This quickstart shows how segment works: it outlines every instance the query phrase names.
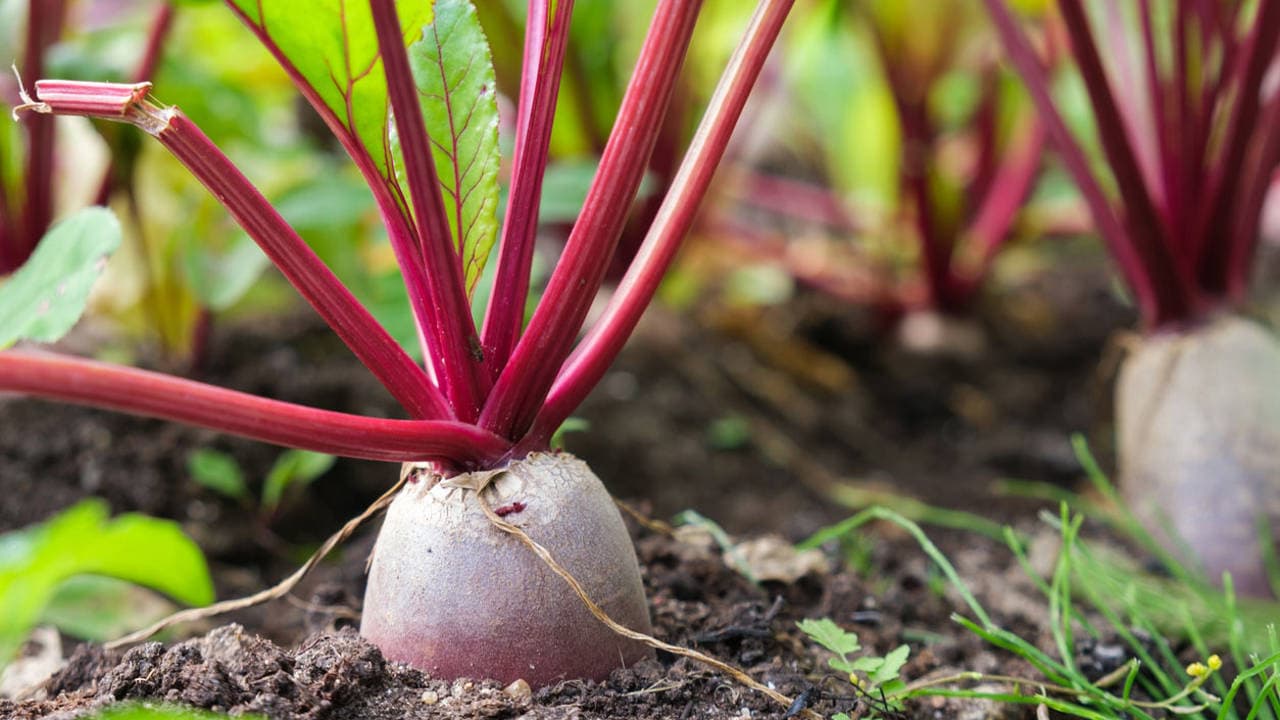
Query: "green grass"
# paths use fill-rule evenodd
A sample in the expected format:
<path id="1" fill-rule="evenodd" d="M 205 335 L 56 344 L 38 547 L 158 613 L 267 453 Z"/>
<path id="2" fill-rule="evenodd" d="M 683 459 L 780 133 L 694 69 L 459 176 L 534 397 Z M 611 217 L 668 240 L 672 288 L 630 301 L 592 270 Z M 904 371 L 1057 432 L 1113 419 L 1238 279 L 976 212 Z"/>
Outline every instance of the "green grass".
<path id="1" fill-rule="evenodd" d="M 1277 603 L 1237 600 L 1228 576 L 1222 590 L 1215 588 L 1164 550 L 1127 510 L 1079 436 L 1074 441 L 1078 458 L 1105 505 L 1093 504 L 1073 494 L 1058 492 L 1059 512 L 1040 517 L 1059 535 L 1060 551 L 1049 577 L 1038 576 L 1028 560 L 1025 542 L 1009 527 L 999 534 L 1042 597 L 1049 617 L 1052 652 L 997 625 L 946 557 L 916 522 L 889 508 L 873 507 L 820 531 L 798 545 L 803 549 L 846 540 L 869 521 L 888 521 L 906 530 L 938 567 L 947 584 L 959 595 L 968 611 L 952 618 L 992 647 L 1016 655 L 1034 667 L 1038 676 L 1012 677 L 969 672 L 915 679 L 895 690 L 890 700 L 929 696 L 969 698 L 1041 706 L 1062 716 L 1106 720 L 1122 717 L 1151 719 L 1171 716 L 1223 720 L 1280 720 L 1280 641 L 1272 622 L 1280 613 Z M 1163 567 L 1163 577 L 1141 571 L 1133 560 L 1079 536 L 1086 516 L 1104 520 L 1152 554 Z M 1132 659 L 1104 678 L 1089 679 L 1076 664 L 1077 647 L 1088 638 L 1125 644 Z M 976 683 L 1007 685 L 1010 690 L 998 692 L 974 689 Z M 1184 666 L 1186 655 L 1192 653 L 1201 660 Z"/>

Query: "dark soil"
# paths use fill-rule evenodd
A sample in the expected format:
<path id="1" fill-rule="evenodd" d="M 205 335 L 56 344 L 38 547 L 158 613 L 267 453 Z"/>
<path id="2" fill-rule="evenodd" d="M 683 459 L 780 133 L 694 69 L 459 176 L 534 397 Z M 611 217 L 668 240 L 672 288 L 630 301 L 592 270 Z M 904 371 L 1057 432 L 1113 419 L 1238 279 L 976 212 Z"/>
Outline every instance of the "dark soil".
<path id="1" fill-rule="evenodd" d="M 39 693 L 44 699 L 0 704 L 0 718 L 73 717 L 107 703 L 130 699 L 160 700 L 237 713 L 258 712 L 273 718 L 681 718 L 780 717 L 781 707 L 690 661 L 666 655 L 614 673 L 605 683 L 573 681 L 531 692 L 525 687 L 502 687 L 491 682 L 435 680 L 404 666 L 385 662 L 378 650 L 359 637 L 349 620 L 330 618 L 327 627 L 283 648 L 236 625 L 225 625 L 197 638 L 169 645 L 150 643 L 110 653 L 94 645 L 80 645 L 65 668 L 48 681 Z M 807 707 L 827 715 L 872 703 L 825 666 L 825 654 L 800 634 L 793 622 L 802 617 L 831 617 L 856 630 L 866 649 L 883 654 L 905 639 L 933 636 L 925 646 L 916 639 L 909 675 L 965 669 L 1029 673 L 1020 663 L 998 659 L 971 636 L 953 633 L 938 635 L 957 603 L 930 585 L 931 571 L 918 549 L 903 539 L 891 539 L 874 550 L 874 574 L 812 574 L 793 584 L 754 585 L 726 567 L 713 543 L 698 538 L 679 540 L 661 534 L 645 534 L 638 542 L 657 638 L 714 654 L 791 697 L 805 696 Z M 924 701 L 902 711 L 908 717 L 1017 717 L 1016 712 L 971 701 Z M 1044 621 L 1014 613 L 1001 616 L 1010 628 L 1030 630 Z M 998 591 L 1010 597 L 1026 591 L 1025 583 L 1015 581 Z"/>
<path id="2" fill-rule="evenodd" d="M 702 309 L 697 324 L 656 311 L 581 413 L 592 430 L 567 437 L 567 448 L 587 460 L 618 497 L 634 499 L 655 518 L 693 507 L 739 537 L 777 534 L 793 542 L 851 513 L 847 488 L 893 492 L 1032 528 L 1036 503 L 994 494 L 993 481 L 1010 476 L 1070 486 L 1080 475 L 1067 438 L 1105 418 L 1107 373 L 1097 365 L 1110 334 L 1128 320 L 1104 288 L 1060 276 L 1046 286 L 1009 290 L 1066 311 L 1045 320 L 984 312 L 971 328 L 985 345 L 959 354 L 945 344 L 932 351 L 910 351 L 875 331 L 876 320 L 816 298 L 769 310 Z M 71 717 L 104 703 L 131 698 L 169 700 L 236 713 L 261 712 L 273 718 L 682 718 L 783 717 L 783 708 L 715 673 L 667 654 L 596 683 L 569 682 L 530 694 L 480 681 L 447 683 L 387 662 L 353 631 L 372 534 L 366 531 L 283 602 L 219 619 L 239 624 L 193 628 L 204 635 L 172 644 L 149 643 L 121 653 L 81 644 L 63 670 L 21 702 L 0 701 L 0 718 Z M 864 647 L 881 654 L 906 641 L 913 648 L 908 678 L 948 669 L 1031 675 L 1019 660 L 989 650 L 949 619 L 963 607 L 912 540 L 890 526 L 865 529 L 864 554 L 856 572 L 831 555 L 828 569 L 795 582 L 754 585 L 726 566 L 714 545 L 636 529 L 657 638 L 709 652 L 826 715 L 870 701 L 826 666 L 827 655 L 795 630 L 796 619 L 829 617 L 858 633 Z M 91 494 L 106 498 L 114 508 L 178 519 L 207 552 L 221 598 L 253 592 L 286 576 L 314 546 L 393 483 L 397 467 L 344 459 L 275 517 L 262 518 L 190 481 L 185 459 L 195 447 L 213 447 L 232 453 L 255 483 L 265 475 L 278 450 L 198 430 L 11 397 L 0 401 L 0 495 L 0 531 L 27 525 Z M 217 332 L 202 378 L 217 384 L 311 405 L 372 415 L 395 416 L 394 402 L 314 320 L 306 317 Z M 930 531 L 1002 626 L 1045 644 L 1045 609 L 1015 563 L 997 544 L 969 532 Z M 941 700 L 911 704 L 901 717 L 1022 717 L 1011 709 Z M 1026 307 L 1006 297 L 992 307 Z"/>

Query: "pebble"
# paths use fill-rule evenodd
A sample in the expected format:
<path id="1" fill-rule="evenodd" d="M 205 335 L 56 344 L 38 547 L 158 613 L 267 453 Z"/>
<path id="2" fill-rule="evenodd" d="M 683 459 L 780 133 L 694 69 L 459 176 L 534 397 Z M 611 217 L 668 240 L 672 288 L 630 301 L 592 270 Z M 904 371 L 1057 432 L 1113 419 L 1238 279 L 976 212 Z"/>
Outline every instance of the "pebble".
<path id="1" fill-rule="evenodd" d="M 439 695 L 437 692 L 428 690 L 423 692 L 421 699 L 422 702 L 427 705 L 435 705 L 439 700 Z"/>
<path id="2" fill-rule="evenodd" d="M 532 691 L 530 685 L 523 679 L 517 679 L 503 689 L 503 693 L 518 702 L 525 702 L 530 700 L 532 696 Z"/>

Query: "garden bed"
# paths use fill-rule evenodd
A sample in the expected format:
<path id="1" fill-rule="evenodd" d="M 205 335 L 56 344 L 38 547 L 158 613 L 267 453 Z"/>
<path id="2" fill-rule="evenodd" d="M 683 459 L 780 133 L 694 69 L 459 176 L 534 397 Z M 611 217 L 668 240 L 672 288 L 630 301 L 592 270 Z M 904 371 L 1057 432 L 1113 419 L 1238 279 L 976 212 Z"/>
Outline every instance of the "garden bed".
<path id="1" fill-rule="evenodd" d="M 1080 475 L 1068 438 L 1097 418 L 1108 394 L 1095 357 L 1111 331 L 1126 321 L 1104 289 L 1072 279 L 1025 291 L 1038 298 L 1071 287 L 1074 318 L 1055 317 L 1043 344 L 1003 328 L 1018 318 L 992 316 L 976 325 L 986 342 L 976 353 L 909 352 L 889 341 L 871 341 L 845 308 L 827 308 L 819 298 L 752 314 L 709 306 L 699 315 L 719 333 L 657 311 L 580 413 L 592 429 L 567 437 L 567 448 L 587 460 L 616 495 L 633 501 L 655 518 L 694 508 L 740 539 L 776 535 L 792 542 L 853 513 L 833 490 L 854 486 L 871 499 L 899 495 L 968 511 L 1033 532 L 1041 503 L 995 494 L 994 481 L 1012 476 L 1070 487 Z M 469 717 L 603 718 L 780 717 L 782 707 L 712 671 L 666 653 L 596 684 L 573 681 L 528 693 L 480 681 L 446 683 L 389 662 L 353 632 L 372 535 L 367 529 L 297 589 L 290 598 L 193 628 L 196 638 L 111 652 L 79 645 L 60 674 L 22 701 L 0 703 L 0 717 L 68 717 L 113 700 L 145 698 L 280 718 Z M 658 639 L 711 653 L 827 716 L 869 700 L 827 665 L 830 655 L 797 630 L 796 619 L 828 617 L 857 631 L 866 651 L 882 654 L 905 642 L 913 648 L 905 677 L 964 670 L 1034 678 L 1023 658 L 993 650 L 950 619 L 965 607 L 914 540 L 893 526 L 878 523 L 861 531 L 862 558 L 853 570 L 828 548 L 826 568 L 791 582 L 753 584 L 725 564 L 719 547 L 697 532 L 675 538 L 633 525 Z M 134 510 L 179 520 L 210 557 L 220 598 L 248 594 L 289 574 L 304 553 L 393 482 L 395 467 L 341 459 L 333 470 L 266 524 L 188 479 L 186 457 L 194 448 L 212 446 L 233 454 L 251 479 L 262 477 L 277 453 L 271 448 L 198 430 L 27 400 L 0 400 L 0 492 L 10 499 L 0 511 L 2 529 L 17 528 L 90 494 L 107 498 L 116 512 Z M 205 378 L 221 385 L 318 406 L 375 415 L 393 413 L 393 401 L 316 323 L 302 316 L 266 328 L 238 325 L 216 335 Z M 974 532 L 929 530 L 999 624 L 1049 649 L 1047 606 L 1005 547 Z M 911 701 L 902 717 L 1019 717 L 1020 710 L 979 701 L 935 698 Z M 777 336 L 793 338 L 779 355 Z M 824 377 L 820 367 L 846 368 Z M 698 478 L 676 468 L 701 468 Z"/>

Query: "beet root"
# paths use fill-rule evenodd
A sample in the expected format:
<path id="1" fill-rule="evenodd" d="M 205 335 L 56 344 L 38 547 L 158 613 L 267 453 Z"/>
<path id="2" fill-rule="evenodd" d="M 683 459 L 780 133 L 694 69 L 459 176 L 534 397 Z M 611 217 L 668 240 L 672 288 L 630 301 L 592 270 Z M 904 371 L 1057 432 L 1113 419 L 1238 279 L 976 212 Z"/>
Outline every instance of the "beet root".
<path id="1" fill-rule="evenodd" d="M 424 476 L 404 488 L 391 505 L 374 549 L 360 633 L 380 647 L 387 658 L 411 664 L 438 678 L 493 678 L 507 683 L 521 678 L 536 687 L 574 678 L 603 679 L 614 669 L 653 656 L 648 646 L 620 637 L 595 618 L 571 588 L 518 539 L 494 527 L 481 509 L 474 491 L 456 487 L 469 481 L 467 475 L 440 483 L 441 478 Z M 483 495 L 493 510 L 544 546 L 612 619 L 646 635 L 651 629 L 637 558 L 619 512 L 600 481 L 583 462 L 567 454 L 534 453 L 494 477 Z"/>
<path id="2" fill-rule="evenodd" d="M 1116 417 L 1121 485 L 1126 500 L 1147 528 L 1179 558 L 1197 563 L 1214 582 L 1229 571 L 1238 593 L 1264 597 L 1272 594 L 1265 571 L 1262 538 L 1276 542 L 1276 523 L 1280 518 L 1280 341 L 1257 323 L 1227 314 L 1186 330 L 1148 336 L 1124 362 L 1116 387 Z M 1184 548 L 1194 553 L 1193 559 L 1182 556 Z"/>

